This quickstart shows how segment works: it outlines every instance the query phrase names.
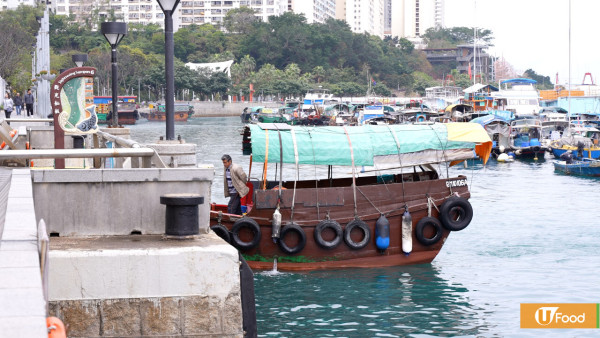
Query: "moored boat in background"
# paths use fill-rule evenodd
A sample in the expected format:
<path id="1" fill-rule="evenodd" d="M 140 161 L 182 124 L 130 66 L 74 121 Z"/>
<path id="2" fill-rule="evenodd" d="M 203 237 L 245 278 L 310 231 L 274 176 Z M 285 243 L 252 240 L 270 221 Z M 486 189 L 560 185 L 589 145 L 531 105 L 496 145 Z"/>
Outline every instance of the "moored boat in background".
<path id="1" fill-rule="evenodd" d="M 185 103 L 174 103 L 174 122 L 187 122 L 188 118 L 193 114 L 193 106 L 189 104 Z M 157 106 L 148 113 L 147 112 L 146 118 L 150 121 L 166 121 L 166 105 L 157 105 Z"/>
<path id="2" fill-rule="evenodd" d="M 569 161 L 556 160 L 553 163 L 556 171 L 564 173 L 564 174 L 581 176 L 600 177 L 600 160 L 588 159 L 585 158 L 581 160 Z"/>

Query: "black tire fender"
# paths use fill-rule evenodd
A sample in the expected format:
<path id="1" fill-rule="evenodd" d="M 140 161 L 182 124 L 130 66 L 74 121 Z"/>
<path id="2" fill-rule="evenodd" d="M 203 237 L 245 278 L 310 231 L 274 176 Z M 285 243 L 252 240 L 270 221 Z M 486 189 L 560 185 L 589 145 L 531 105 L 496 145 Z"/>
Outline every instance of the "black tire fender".
<path id="1" fill-rule="evenodd" d="M 319 247 L 326 249 L 334 249 L 342 242 L 343 232 L 342 228 L 338 222 L 333 220 L 323 220 L 316 225 L 314 232 L 314 237 L 315 241 Z M 323 231 L 328 228 L 335 232 L 335 237 L 332 241 L 327 241 L 323 239 L 322 234 Z"/>
<path id="2" fill-rule="evenodd" d="M 425 246 L 429 246 L 435 244 L 440 241 L 443 236 L 443 230 L 441 222 L 437 218 L 431 217 L 424 217 L 418 221 L 415 227 L 415 234 L 418 241 Z M 436 232 L 433 237 L 429 238 L 424 235 L 424 229 L 429 226 L 434 228 Z"/>
<path id="3" fill-rule="evenodd" d="M 242 218 L 237 220 L 233 225 L 231 231 L 231 236 L 232 244 L 239 249 L 244 250 L 249 250 L 255 248 L 259 244 L 261 237 L 261 233 L 260 228 L 257 222 L 251 218 L 247 217 Z M 239 237 L 239 231 L 244 228 L 248 228 L 255 235 L 251 241 L 247 242 L 242 241 Z"/>
<path id="4" fill-rule="evenodd" d="M 304 231 L 298 224 L 292 223 L 284 226 L 281 231 L 280 236 L 278 243 L 279 248 L 285 253 L 291 255 L 297 254 L 303 250 L 306 244 L 306 236 Z M 292 232 L 296 232 L 299 238 L 299 243 L 295 247 L 291 247 L 286 244 L 284 240 L 287 234 Z"/>
<path id="5" fill-rule="evenodd" d="M 357 250 L 361 249 L 368 245 L 370 241 L 371 237 L 371 231 L 367 224 L 363 221 L 359 219 L 355 219 L 348 223 L 345 228 L 344 233 L 344 240 L 347 245 L 352 249 Z M 364 237 L 360 242 L 353 241 L 351 237 L 351 232 L 356 228 L 360 229 L 363 233 Z"/>
<path id="6" fill-rule="evenodd" d="M 452 231 L 460 231 L 467 227 L 471 222 L 473 215 L 473 210 L 471 204 L 464 198 L 453 196 L 449 198 L 441 205 L 439 219 L 445 228 Z"/>
<path id="7" fill-rule="evenodd" d="M 216 233 L 216 235 L 217 235 L 228 243 L 231 244 L 231 237 L 229 231 L 226 227 L 221 224 L 215 224 L 217 225 L 210 226 L 210 229 Z"/>

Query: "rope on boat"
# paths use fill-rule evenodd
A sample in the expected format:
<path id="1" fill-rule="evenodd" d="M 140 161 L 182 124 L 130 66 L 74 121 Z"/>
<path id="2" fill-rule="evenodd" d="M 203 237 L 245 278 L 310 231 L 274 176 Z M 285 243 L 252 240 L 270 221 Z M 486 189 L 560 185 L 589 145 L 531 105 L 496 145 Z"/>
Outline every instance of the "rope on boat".
<path id="1" fill-rule="evenodd" d="M 267 174 L 268 158 L 269 150 L 269 137 L 268 130 L 265 130 L 266 149 L 265 152 L 265 158 L 263 166 L 263 178 L 262 189 L 265 190 L 266 190 Z"/>
<path id="2" fill-rule="evenodd" d="M 313 156 L 313 163 L 315 182 L 316 198 L 317 214 L 317 218 L 320 219 L 319 197 L 318 182 L 317 175 L 316 162 L 314 146 L 314 143 L 312 139 L 312 135 L 309 129 L 306 130 L 308 134 L 311 139 L 311 144 Z"/>
<path id="3" fill-rule="evenodd" d="M 446 152 L 447 146 L 447 137 L 446 139 L 446 143 L 444 144 L 435 130 L 431 124 L 430 126 L 428 126 L 434 133 L 438 139 L 441 149 L 442 147 L 442 153 L 444 161 L 445 159 L 444 163 L 446 163 L 446 177 L 448 180 L 449 176 L 449 165 L 447 164 L 448 160 Z M 451 185 L 449 188 L 450 189 L 450 193 L 453 194 L 452 187 Z"/>
<path id="4" fill-rule="evenodd" d="M 397 148 L 400 167 L 401 173 L 400 173 L 402 188 L 403 201 L 406 201 L 405 194 L 404 175 L 403 171 L 401 154 L 400 149 L 400 145 L 399 141 L 397 137 L 390 127 L 389 125 L 386 125 L 388 129 L 394 138 Z"/>
<path id="5" fill-rule="evenodd" d="M 350 137 L 347 129 L 344 125 L 344 130 L 347 137 L 350 149 L 351 154 L 352 166 L 353 191 L 354 203 L 354 216 L 358 218 L 357 208 L 356 187 L 356 171 L 354 157 L 352 145 Z"/>
<path id="6" fill-rule="evenodd" d="M 359 189 L 361 188 L 357 188 L 357 189 L 363 196 L 373 207 L 374 208 L 376 209 L 379 214 L 383 215 L 385 213 L 383 213 L 378 209 L 374 203 L 370 201 L 370 199 Z"/>
<path id="7" fill-rule="evenodd" d="M 296 170 L 296 178 L 294 181 L 293 195 L 292 199 L 291 212 L 291 221 L 293 224 L 294 208 L 295 204 L 296 186 L 297 182 L 299 179 L 299 159 L 297 145 L 295 131 L 293 128 L 291 131 L 291 133 L 294 149 L 295 162 Z"/>
<path id="8" fill-rule="evenodd" d="M 279 139 L 280 153 L 280 165 L 279 167 L 280 171 L 279 180 L 278 199 L 277 208 L 279 208 L 281 200 L 282 192 L 283 188 L 282 183 L 282 179 L 283 159 L 283 155 L 282 142 L 281 133 L 279 129 L 275 123 L 275 126 L 277 129 Z"/>

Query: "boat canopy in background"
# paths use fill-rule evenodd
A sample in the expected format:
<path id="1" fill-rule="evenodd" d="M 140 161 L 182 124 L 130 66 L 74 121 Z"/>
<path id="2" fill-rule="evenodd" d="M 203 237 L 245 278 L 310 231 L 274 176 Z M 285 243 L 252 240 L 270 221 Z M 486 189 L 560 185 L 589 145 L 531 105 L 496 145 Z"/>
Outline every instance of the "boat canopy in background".
<path id="1" fill-rule="evenodd" d="M 430 124 L 382 125 L 314 127 L 290 126 L 286 124 L 267 124 L 249 125 L 253 161 L 266 162 L 280 162 L 280 137 L 283 150 L 283 163 L 291 163 L 321 165 L 337 165 L 352 166 L 354 161 L 354 166 L 402 167 L 434 163 L 457 161 L 474 158 L 478 156 L 486 162 L 491 151 L 492 143 L 488 135 L 481 125 L 472 123 L 453 123 L 443 124 Z"/>

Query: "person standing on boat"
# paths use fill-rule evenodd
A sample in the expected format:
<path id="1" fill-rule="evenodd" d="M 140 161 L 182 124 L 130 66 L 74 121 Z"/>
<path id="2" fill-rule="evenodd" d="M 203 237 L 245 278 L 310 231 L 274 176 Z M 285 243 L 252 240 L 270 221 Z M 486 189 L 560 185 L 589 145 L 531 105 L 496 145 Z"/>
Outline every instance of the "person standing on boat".
<path id="1" fill-rule="evenodd" d="M 228 213 L 242 215 L 241 204 L 241 198 L 247 195 L 250 189 L 246 186 L 247 176 L 242 167 L 236 164 L 233 164 L 230 155 L 225 154 L 221 157 L 224 167 L 224 197 L 230 197 L 228 205 Z"/>

